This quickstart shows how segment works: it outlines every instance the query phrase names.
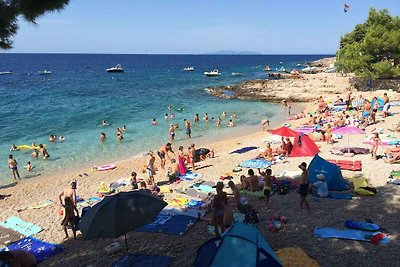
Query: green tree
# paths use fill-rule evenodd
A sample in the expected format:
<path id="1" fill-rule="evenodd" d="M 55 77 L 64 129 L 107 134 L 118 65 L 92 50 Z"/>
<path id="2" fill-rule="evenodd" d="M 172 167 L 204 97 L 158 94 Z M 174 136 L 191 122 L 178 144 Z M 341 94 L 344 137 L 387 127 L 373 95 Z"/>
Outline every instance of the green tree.
<path id="1" fill-rule="evenodd" d="M 36 24 L 36 19 L 41 16 L 47 12 L 58 11 L 64 8 L 69 2 L 69 0 L 0 0 L 0 49 L 8 49 L 12 48 L 12 38 L 17 32 L 19 19 L 22 18 L 28 22 Z"/>
<path id="2" fill-rule="evenodd" d="M 342 37 L 339 49 L 337 53 L 337 67 L 339 71 L 348 72 L 354 72 L 357 76 L 365 78 L 391 78 L 398 77 L 400 73 L 400 18 L 391 16 L 388 10 L 384 9 L 379 11 L 371 8 L 367 19 L 364 23 L 356 25 L 353 31 Z"/>

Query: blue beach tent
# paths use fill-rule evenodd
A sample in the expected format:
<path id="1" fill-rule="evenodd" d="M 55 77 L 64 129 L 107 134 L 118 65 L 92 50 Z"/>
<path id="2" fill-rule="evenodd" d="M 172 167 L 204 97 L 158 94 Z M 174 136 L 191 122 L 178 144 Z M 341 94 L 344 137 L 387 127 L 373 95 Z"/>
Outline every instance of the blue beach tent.
<path id="1" fill-rule="evenodd" d="M 261 233 L 256 226 L 243 223 L 235 223 L 224 235 L 208 240 L 198 249 L 195 264 L 196 267 L 209 267 L 213 266 L 224 267 L 261 267 L 265 266 L 276 267 L 282 267 L 281 263 Z"/>
<path id="2" fill-rule="evenodd" d="M 342 175 L 341 169 L 335 164 L 329 162 L 325 160 L 317 154 L 314 157 L 310 163 L 308 169 L 308 178 L 310 184 L 319 181 L 316 176 L 319 174 L 324 174 L 329 190 L 336 191 L 341 191 L 348 190 L 349 186 L 344 179 Z"/>

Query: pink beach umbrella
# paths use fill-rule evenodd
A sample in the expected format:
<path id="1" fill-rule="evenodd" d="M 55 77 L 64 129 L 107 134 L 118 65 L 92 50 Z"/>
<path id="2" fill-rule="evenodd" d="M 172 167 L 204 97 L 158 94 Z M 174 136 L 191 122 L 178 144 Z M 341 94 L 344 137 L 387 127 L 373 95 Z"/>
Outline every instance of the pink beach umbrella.
<path id="1" fill-rule="evenodd" d="M 349 136 L 350 135 L 355 135 L 364 134 L 364 132 L 362 129 L 352 126 L 344 126 L 346 127 L 342 127 L 334 129 L 333 132 L 335 134 L 347 135 L 348 137 L 348 153 L 350 153 Z"/>

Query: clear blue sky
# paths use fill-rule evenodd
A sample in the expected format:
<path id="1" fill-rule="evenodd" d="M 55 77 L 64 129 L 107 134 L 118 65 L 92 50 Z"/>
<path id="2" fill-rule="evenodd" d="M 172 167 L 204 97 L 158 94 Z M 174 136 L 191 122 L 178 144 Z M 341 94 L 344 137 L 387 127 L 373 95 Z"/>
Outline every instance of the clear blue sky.
<path id="1" fill-rule="evenodd" d="M 337 48 L 340 34 L 351 30 L 356 24 L 364 21 L 371 6 L 377 9 L 388 8 L 392 15 L 400 16 L 400 0 L 301 0 L 159 0 L 72 0 L 63 11 L 47 14 L 38 20 L 38 26 L 22 22 L 18 33 L 14 40 L 14 48 L 8 52 L 59 52 L 88 53 L 206 53 L 220 50 L 255 51 L 267 54 L 313 54 L 334 53 Z M 343 3 L 348 3 L 351 7 L 348 13 L 344 14 Z"/>

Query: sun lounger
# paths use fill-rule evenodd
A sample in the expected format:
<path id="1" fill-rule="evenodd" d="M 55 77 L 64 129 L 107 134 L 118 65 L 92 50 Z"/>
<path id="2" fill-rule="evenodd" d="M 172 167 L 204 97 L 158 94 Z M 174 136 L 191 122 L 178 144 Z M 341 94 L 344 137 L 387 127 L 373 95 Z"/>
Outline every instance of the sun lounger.
<path id="1" fill-rule="evenodd" d="M 360 160 L 350 161 L 352 160 L 330 160 L 328 159 L 327 161 L 335 164 L 340 167 L 340 169 L 344 170 L 357 171 L 361 171 L 362 169 L 362 164 Z"/>
<path id="2" fill-rule="evenodd" d="M 31 236 L 36 234 L 42 231 L 42 228 L 31 223 L 26 222 L 19 218 L 14 216 L 9 218 L 5 221 L 6 222 L 0 223 L 0 226 L 17 231 L 18 232 L 25 236 Z"/>
<path id="3" fill-rule="evenodd" d="M 130 255 L 125 255 L 120 257 L 117 261 L 113 262 L 111 266 L 114 267 L 129 267 L 133 266 L 138 267 L 168 267 L 170 264 L 172 259 L 171 258 L 167 256 L 147 255 L 136 254 L 132 254 Z"/>
<path id="4" fill-rule="evenodd" d="M 34 255 L 37 261 L 37 262 L 41 262 L 53 256 L 54 255 L 63 251 L 63 249 L 60 245 L 46 242 L 40 240 L 32 237 L 29 237 L 22 239 L 10 245 L 3 250 L 7 251 L 22 250 L 27 251 L 33 255 Z"/>

